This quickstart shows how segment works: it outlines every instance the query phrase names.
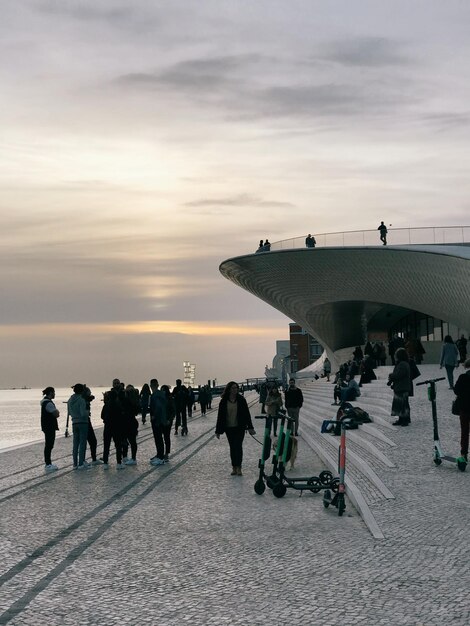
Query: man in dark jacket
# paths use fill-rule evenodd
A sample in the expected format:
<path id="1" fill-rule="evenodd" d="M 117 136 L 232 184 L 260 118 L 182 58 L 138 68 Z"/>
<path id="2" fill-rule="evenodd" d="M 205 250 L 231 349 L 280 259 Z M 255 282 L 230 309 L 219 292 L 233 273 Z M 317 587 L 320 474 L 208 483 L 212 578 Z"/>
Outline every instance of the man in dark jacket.
<path id="1" fill-rule="evenodd" d="M 176 385 L 172 391 L 172 395 L 175 405 L 176 416 L 175 429 L 175 435 L 177 435 L 179 426 L 181 426 L 181 435 L 188 435 L 187 420 L 187 400 L 188 396 L 187 389 L 182 383 L 181 379 L 176 379 Z"/>
<path id="2" fill-rule="evenodd" d="M 460 375 L 454 386 L 454 393 L 456 394 L 459 405 L 459 413 L 461 429 L 461 454 L 464 460 L 468 461 L 469 438 L 470 428 L 470 359 L 467 359 L 464 363 L 464 365 L 466 372 Z"/>
<path id="3" fill-rule="evenodd" d="M 291 378 L 289 381 L 289 386 L 285 393 L 285 405 L 287 412 L 288 416 L 295 420 L 295 425 L 294 430 L 295 436 L 298 436 L 299 422 L 299 415 L 300 409 L 303 404 L 303 395 L 301 389 L 297 388 L 295 383 L 295 379 Z"/>

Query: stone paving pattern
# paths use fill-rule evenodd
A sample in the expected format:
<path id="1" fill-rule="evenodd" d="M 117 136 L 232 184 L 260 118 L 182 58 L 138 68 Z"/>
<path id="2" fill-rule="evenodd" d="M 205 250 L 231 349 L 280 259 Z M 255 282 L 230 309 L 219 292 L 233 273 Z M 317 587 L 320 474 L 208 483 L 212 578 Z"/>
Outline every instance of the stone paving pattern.
<path id="1" fill-rule="evenodd" d="M 339 519 L 335 509 L 324 510 L 320 494 L 288 492 L 283 499 L 275 499 L 268 489 L 262 497 L 253 492 L 260 446 L 249 437 L 245 443 L 244 477 L 231 477 L 227 441 L 214 439 L 215 411 L 191 423 L 188 439 L 175 438 L 172 462 L 160 469 L 147 464 L 154 451 L 149 425 L 140 428 L 139 465 L 118 473 L 112 464 L 107 472 L 98 466 L 87 472 L 70 472 L 71 458 L 60 460 L 61 471 L 44 477 L 40 465 L 42 446 L 38 444 L 0 454 L 1 549 L 2 553 L 0 608 L 0 624 L 64 626 L 69 625 L 230 625 L 397 625 L 430 626 L 444 623 L 461 626 L 470 624 L 469 572 L 470 472 L 462 473 L 448 463 L 436 468 L 432 462 L 431 407 L 424 387 L 418 387 L 412 403 L 412 427 L 386 432 L 398 445 L 386 452 L 397 467 L 381 469 L 379 474 L 396 498 L 370 503 L 386 539 L 375 541 L 349 501 L 345 515 Z M 451 392 L 444 381 L 438 386 L 438 407 L 443 445 L 453 453 L 458 451 L 458 418 L 450 415 Z M 293 474 L 317 474 L 324 466 L 299 437 L 299 457 Z M 58 439 L 53 461 L 70 451 L 71 439 Z M 384 368 L 376 385 L 382 385 L 384 398 L 390 397 Z M 423 376 L 440 374 L 436 366 L 421 366 Z M 262 434 L 261 423 L 257 423 L 258 439 Z"/>

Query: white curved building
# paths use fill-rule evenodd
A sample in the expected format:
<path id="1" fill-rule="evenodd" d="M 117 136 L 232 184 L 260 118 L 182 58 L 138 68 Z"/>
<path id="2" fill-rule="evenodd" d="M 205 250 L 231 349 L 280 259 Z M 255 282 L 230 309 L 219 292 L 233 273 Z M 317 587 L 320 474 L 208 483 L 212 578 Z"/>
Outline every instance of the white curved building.
<path id="1" fill-rule="evenodd" d="M 341 359 L 340 350 L 364 344 L 368 334 L 393 332 L 405 319 L 414 324 L 414 336 L 440 341 L 451 327 L 455 333 L 470 331 L 470 243 L 460 242 L 453 244 L 425 245 L 325 247 L 284 249 L 280 244 L 273 245 L 269 252 L 241 256 L 226 260 L 219 266 L 223 276 L 260 298 L 289 317 L 317 338 L 335 360 Z M 437 320 L 441 326 L 440 337 L 437 331 Z"/>

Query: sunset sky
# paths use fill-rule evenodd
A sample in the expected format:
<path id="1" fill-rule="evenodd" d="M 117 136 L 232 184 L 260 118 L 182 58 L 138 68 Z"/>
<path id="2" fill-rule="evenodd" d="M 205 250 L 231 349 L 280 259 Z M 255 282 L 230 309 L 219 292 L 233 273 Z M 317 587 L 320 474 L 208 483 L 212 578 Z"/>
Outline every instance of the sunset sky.
<path id="1" fill-rule="evenodd" d="M 196 364 L 198 381 L 239 379 L 262 375 L 275 354 L 275 339 L 288 339 L 288 319 L 221 277 L 217 266 L 227 258 L 254 251 L 261 236 L 272 241 L 313 233 L 375 228 L 382 219 L 396 227 L 469 224 L 470 199 L 470 4 L 459 0 L 318 1 L 312 0 L 2 0 L 1 38 L 0 164 L 0 387 L 110 383 L 115 376 L 138 385 L 154 376 L 170 384 L 183 375 L 183 359 Z"/>

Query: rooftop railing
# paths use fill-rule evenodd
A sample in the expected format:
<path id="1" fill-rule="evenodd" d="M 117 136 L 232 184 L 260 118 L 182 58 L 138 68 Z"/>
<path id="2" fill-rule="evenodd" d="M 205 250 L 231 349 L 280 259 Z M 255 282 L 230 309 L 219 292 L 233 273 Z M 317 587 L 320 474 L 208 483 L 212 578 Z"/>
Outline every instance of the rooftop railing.
<path id="1" fill-rule="evenodd" d="M 470 226 L 449 226 L 443 227 L 401 228 L 388 228 L 387 237 L 387 245 L 449 244 L 470 244 Z M 370 230 L 324 233 L 311 233 L 316 241 L 316 247 L 358 247 L 384 245 L 380 238 L 380 232 L 377 228 Z M 306 248 L 306 235 L 271 243 L 271 250 Z"/>

